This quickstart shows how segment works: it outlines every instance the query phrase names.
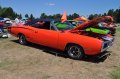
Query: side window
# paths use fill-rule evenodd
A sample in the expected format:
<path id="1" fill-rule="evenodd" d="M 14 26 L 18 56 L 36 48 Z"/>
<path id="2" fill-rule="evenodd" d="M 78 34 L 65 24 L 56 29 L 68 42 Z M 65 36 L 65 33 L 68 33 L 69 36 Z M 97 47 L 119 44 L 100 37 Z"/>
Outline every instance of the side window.
<path id="1" fill-rule="evenodd" d="M 40 29 L 45 29 L 50 30 L 50 22 L 46 22 L 42 25 L 44 26 Z"/>
<path id="2" fill-rule="evenodd" d="M 31 26 L 35 28 L 40 28 L 43 27 L 39 24 L 32 24 Z"/>
<path id="3" fill-rule="evenodd" d="M 50 22 L 46 22 L 48 21 L 45 22 L 41 23 L 43 22 L 38 22 L 34 24 L 32 24 L 32 27 L 39 28 L 39 29 L 43 29 L 50 30 Z"/>

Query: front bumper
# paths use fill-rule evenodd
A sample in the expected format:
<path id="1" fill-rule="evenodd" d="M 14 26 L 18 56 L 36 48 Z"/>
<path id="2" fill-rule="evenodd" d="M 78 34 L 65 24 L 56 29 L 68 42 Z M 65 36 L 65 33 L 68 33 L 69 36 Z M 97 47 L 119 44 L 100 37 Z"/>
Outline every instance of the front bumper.
<path id="1" fill-rule="evenodd" d="M 104 52 L 105 51 L 112 46 L 115 38 L 114 37 L 108 40 L 105 40 L 102 45 L 101 52 Z"/>
<path id="2" fill-rule="evenodd" d="M 0 37 L 2 37 L 2 33 L 0 33 Z"/>

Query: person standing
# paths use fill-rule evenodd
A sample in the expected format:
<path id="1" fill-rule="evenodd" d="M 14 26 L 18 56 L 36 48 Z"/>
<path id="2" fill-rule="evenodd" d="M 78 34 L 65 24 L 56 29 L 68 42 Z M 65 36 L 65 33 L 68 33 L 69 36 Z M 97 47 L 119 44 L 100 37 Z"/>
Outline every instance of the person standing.
<path id="1" fill-rule="evenodd" d="M 18 16 L 16 19 L 15 17 L 15 23 L 18 24 L 20 23 L 20 20 Z"/>

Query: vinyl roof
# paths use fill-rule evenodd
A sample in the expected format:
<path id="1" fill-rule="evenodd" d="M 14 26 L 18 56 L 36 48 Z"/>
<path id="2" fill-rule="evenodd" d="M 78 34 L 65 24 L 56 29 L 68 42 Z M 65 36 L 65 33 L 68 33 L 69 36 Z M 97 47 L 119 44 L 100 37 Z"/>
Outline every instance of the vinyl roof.
<path id="1" fill-rule="evenodd" d="M 34 19 L 26 23 L 25 25 L 29 25 L 33 24 L 37 22 L 43 21 L 47 22 L 56 21 L 60 21 L 60 19 L 54 19 L 48 18 L 46 19 Z"/>

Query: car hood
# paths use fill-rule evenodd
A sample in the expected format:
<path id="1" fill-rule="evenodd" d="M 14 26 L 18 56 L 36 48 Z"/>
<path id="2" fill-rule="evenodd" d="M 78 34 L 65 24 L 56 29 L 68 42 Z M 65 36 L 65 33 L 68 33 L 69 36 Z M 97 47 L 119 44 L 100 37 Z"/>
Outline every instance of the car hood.
<path id="1" fill-rule="evenodd" d="M 102 16 L 104 17 L 99 17 L 92 20 L 87 21 L 83 23 L 72 29 L 71 28 L 71 32 L 73 32 L 77 30 L 83 30 L 88 27 L 90 26 L 88 25 L 93 25 L 97 24 L 101 22 L 109 21 L 112 22 L 112 21 L 111 17 L 107 16 Z"/>

